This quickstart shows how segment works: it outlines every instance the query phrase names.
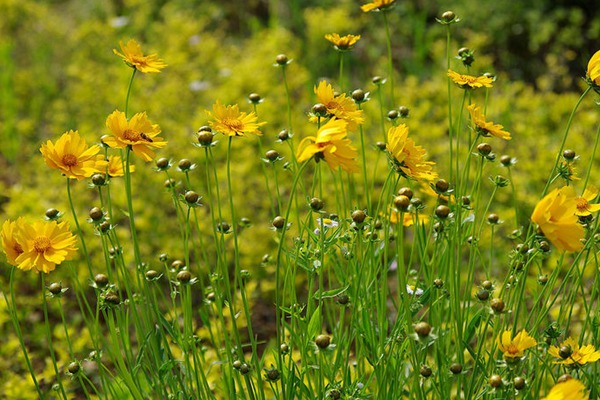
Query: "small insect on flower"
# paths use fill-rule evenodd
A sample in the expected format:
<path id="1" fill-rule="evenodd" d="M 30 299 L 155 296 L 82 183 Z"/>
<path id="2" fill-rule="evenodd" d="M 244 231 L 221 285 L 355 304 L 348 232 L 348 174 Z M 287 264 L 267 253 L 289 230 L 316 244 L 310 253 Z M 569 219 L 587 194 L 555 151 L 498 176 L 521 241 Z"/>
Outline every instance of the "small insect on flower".
<path id="1" fill-rule="evenodd" d="M 111 148 L 118 148 L 122 149 L 130 146 L 134 154 L 148 162 L 153 160 L 155 156 L 153 149 L 158 149 L 163 148 L 167 145 L 167 141 L 158 136 L 161 132 L 159 125 L 152 123 L 148 118 L 145 112 L 135 114 L 132 118 L 128 120 L 123 112 L 117 110 L 107 117 L 106 124 L 107 128 L 111 131 L 112 136 L 105 135 L 101 140 Z"/>

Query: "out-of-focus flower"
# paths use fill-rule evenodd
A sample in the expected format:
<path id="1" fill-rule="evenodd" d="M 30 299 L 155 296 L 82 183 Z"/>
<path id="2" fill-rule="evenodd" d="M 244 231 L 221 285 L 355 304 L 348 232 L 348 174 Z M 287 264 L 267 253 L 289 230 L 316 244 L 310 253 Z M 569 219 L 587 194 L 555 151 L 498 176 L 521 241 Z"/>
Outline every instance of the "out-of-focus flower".
<path id="1" fill-rule="evenodd" d="M 316 219 L 317 223 L 317 227 L 318 226 L 314 231 L 315 236 L 320 234 L 320 228 L 323 227 L 325 231 L 328 229 L 335 228 L 339 226 L 339 225 L 338 221 L 333 220 L 329 218 L 318 218 Z"/>
<path id="2" fill-rule="evenodd" d="M 596 86 L 600 86 L 600 49 L 591 57 L 588 63 L 587 72 L 587 77 L 589 82 Z"/>
<path id="3" fill-rule="evenodd" d="M 406 290 L 409 295 L 420 296 L 424 293 L 423 289 L 419 288 L 414 285 L 411 285 L 407 284 L 406 286 Z"/>
<path id="4" fill-rule="evenodd" d="M 573 364 L 578 365 L 583 365 L 587 363 L 595 362 L 600 359 L 600 351 L 597 351 L 594 346 L 590 344 L 580 347 L 576 340 L 575 341 L 571 336 L 558 346 L 549 346 L 548 353 L 554 357 L 562 359 L 558 361 L 554 361 L 555 364 L 562 364 L 569 365 Z M 564 348 L 568 349 L 568 355 L 560 351 Z"/>
<path id="5" fill-rule="evenodd" d="M 107 164 L 103 156 L 98 154 L 100 148 L 97 144 L 89 147 L 84 139 L 80 137 L 79 132 L 70 130 L 62 135 L 55 143 L 49 140 L 41 146 L 40 150 L 47 165 L 52 168 L 61 171 L 67 178 L 81 180 L 91 176 L 95 173 L 104 172 Z"/>
<path id="6" fill-rule="evenodd" d="M 531 217 L 532 221 L 538 224 L 544 235 L 560 250 L 575 252 L 582 249 L 584 245 L 581 241 L 584 237 L 584 228 L 578 223 L 578 219 L 576 215 L 577 209 L 577 197 L 573 188 L 569 186 L 562 187 L 564 188 L 554 190 L 545 196 L 536 206 Z"/>
<path id="7" fill-rule="evenodd" d="M 410 212 L 404 212 L 402 219 L 402 225 L 406 227 L 413 226 L 416 221 L 416 215 Z M 399 222 L 401 217 L 401 213 L 397 210 L 393 209 L 390 214 L 389 219 L 390 223 L 395 224 Z M 427 215 L 419 215 L 419 224 L 425 224 L 428 222 L 429 218 Z"/>
<path id="8" fill-rule="evenodd" d="M 336 50 L 343 51 L 348 51 L 352 49 L 352 48 L 358 41 L 362 37 L 359 35 L 354 35 L 348 34 L 350 35 L 341 36 L 335 32 L 331 34 L 327 34 L 323 37 L 333 44 Z"/>
<path id="9" fill-rule="evenodd" d="M 339 167 L 348 172 L 358 172 L 357 155 L 357 151 L 347 136 L 347 122 L 342 120 L 333 118 L 318 129 L 317 136 L 310 136 L 303 139 L 300 143 L 297 156 L 298 162 L 303 162 L 315 156 L 317 160 L 324 159 L 331 169 L 335 170 Z"/>
<path id="10" fill-rule="evenodd" d="M 361 10 L 364 12 L 375 11 L 381 11 L 386 9 L 390 7 L 394 4 L 396 0 L 375 0 L 370 3 L 361 6 Z"/>
<path id="11" fill-rule="evenodd" d="M 526 330 L 523 330 L 517 334 L 513 339 L 511 330 L 505 331 L 499 336 L 497 340 L 500 351 L 503 353 L 505 360 L 510 361 L 514 361 L 524 356 L 524 351 L 527 349 L 537 345 L 536 340 L 529 335 Z"/>
<path id="12" fill-rule="evenodd" d="M 594 187 L 587 187 L 582 196 L 576 197 L 576 210 L 575 214 L 578 216 L 587 216 L 600 210 L 600 204 L 589 204 L 597 198 L 598 194 L 598 189 Z"/>
<path id="13" fill-rule="evenodd" d="M 465 89 L 470 88 L 475 88 L 486 87 L 491 88 L 492 86 L 493 78 L 486 76 L 481 76 L 477 77 L 469 75 L 460 74 L 452 70 L 448 70 L 448 77 L 450 77 L 454 83 Z"/>
<path id="14" fill-rule="evenodd" d="M 217 100 L 213 107 L 212 113 L 207 110 L 208 115 L 215 120 L 209 122 L 210 127 L 215 131 L 223 134 L 227 136 L 243 136 L 246 134 L 252 134 L 261 136 L 262 134 L 259 130 L 260 127 L 266 124 L 266 122 L 258 122 L 258 116 L 253 112 L 247 113 L 239 111 L 238 105 L 232 105 L 224 106 Z"/>
<path id="15" fill-rule="evenodd" d="M 119 43 L 122 53 L 118 52 L 115 48 L 113 52 L 124 60 L 127 65 L 143 73 L 158 73 L 167 66 L 161 58 L 160 60 L 156 54 L 144 55 L 138 42 L 133 39 L 130 39 L 125 46 L 121 40 Z"/>
<path id="16" fill-rule="evenodd" d="M 159 125 L 151 123 L 145 112 L 136 114 L 128 121 L 124 113 L 116 110 L 106 119 L 106 124 L 113 136 L 103 136 L 102 141 L 111 148 L 125 148 L 129 146 L 136 155 L 147 162 L 151 161 L 155 156 L 153 149 L 163 148 L 168 144 L 162 137 L 158 137 L 161 131 Z"/>
<path id="17" fill-rule="evenodd" d="M 584 394 L 585 386 L 578 380 L 574 379 L 570 379 L 564 382 L 558 383 L 550 390 L 547 396 L 542 400 L 588 400 L 589 398 Z"/>
<path id="18" fill-rule="evenodd" d="M 6 220 L 3 224 L 1 234 L 2 247 L 7 258 L 8 263 L 14 266 L 18 265 L 16 259 L 23 253 L 23 249 L 19 239 L 19 227 L 23 225 L 24 221 L 22 217 L 19 217 L 16 221 Z"/>
<path id="19" fill-rule="evenodd" d="M 430 161 L 425 161 L 426 151 L 420 146 L 415 145 L 414 141 L 408 137 L 409 130 L 407 125 L 402 124 L 395 127 L 390 128 L 388 132 L 388 138 L 387 149 L 393 159 L 396 170 L 407 177 L 420 181 L 431 181 L 438 176 L 431 168 L 436 164 Z"/>
<path id="20" fill-rule="evenodd" d="M 108 161 L 107 174 L 111 177 L 115 177 L 124 176 L 123 161 L 120 156 L 109 156 Z M 130 164 L 130 172 L 135 172 L 135 166 Z"/>
<path id="21" fill-rule="evenodd" d="M 511 140 L 511 134 L 503 130 L 505 128 L 501 125 L 495 124 L 492 121 L 488 122 L 478 106 L 472 104 L 466 107 L 470 113 L 471 118 L 475 126 L 476 131 L 483 136 L 489 136 L 491 135 L 501 139 L 507 140 Z"/>
<path id="22" fill-rule="evenodd" d="M 347 130 L 354 131 L 360 124 L 361 126 L 364 122 L 363 110 L 359 110 L 353 100 L 345 94 L 335 95 L 333 87 L 325 81 L 323 80 L 314 89 L 315 94 L 317 95 L 318 101 L 326 107 L 327 113 L 338 119 L 346 121 L 348 124 Z M 317 122 L 317 117 L 312 117 L 310 122 Z"/>

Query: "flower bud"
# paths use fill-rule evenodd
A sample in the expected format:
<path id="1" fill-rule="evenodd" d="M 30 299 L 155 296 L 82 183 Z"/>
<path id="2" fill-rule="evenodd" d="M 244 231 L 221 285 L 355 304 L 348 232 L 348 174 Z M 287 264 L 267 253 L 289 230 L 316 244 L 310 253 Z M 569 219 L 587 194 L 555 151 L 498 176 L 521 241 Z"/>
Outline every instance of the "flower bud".
<path id="1" fill-rule="evenodd" d="M 410 204 L 410 200 L 407 196 L 403 195 L 399 195 L 394 198 L 394 205 L 398 210 L 402 211 L 406 211 L 408 208 Z"/>
<path id="2" fill-rule="evenodd" d="M 184 270 L 177 273 L 176 278 L 179 282 L 184 283 L 189 283 L 192 278 L 192 276 L 190 272 L 186 270 Z"/>
<path id="3" fill-rule="evenodd" d="M 184 196 L 185 201 L 190 204 L 196 204 L 199 199 L 199 195 L 194 191 L 190 191 L 187 191 Z"/>
<path id="4" fill-rule="evenodd" d="M 490 224 L 497 224 L 499 221 L 499 217 L 496 213 L 492 213 L 488 215 L 487 220 Z"/>
<path id="5" fill-rule="evenodd" d="M 276 58 L 276 63 L 281 66 L 286 65 L 289 61 L 288 57 L 284 54 L 278 54 Z"/>
<path id="6" fill-rule="evenodd" d="M 505 305 L 504 301 L 502 299 L 498 298 L 493 298 L 490 302 L 490 306 L 495 313 L 501 313 L 504 311 Z"/>
<path id="7" fill-rule="evenodd" d="M 280 372 L 276 369 L 273 368 L 266 371 L 266 379 L 272 382 L 277 381 L 280 379 Z"/>
<path id="8" fill-rule="evenodd" d="M 169 161 L 168 159 L 163 157 L 164 158 L 159 158 L 156 162 L 157 169 L 158 168 L 162 170 L 167 169 L 169 166 Z"/>
<path id="9" fill-rule="evenodd" d="M 100 173 L 95 173 L 97 174 L 93 174 L 91 178 L 92 183 L 96 186 L 103 186 L 106 182 L 106 177 L 104 174 Z"/>
<path id="10" fill-rule="evenodd" d="M 575 159 L 576 155 L 575 151 L 571 149 L 567 149 L 563 151 L 563 156 L 566 160 L 570 161 L 574 159 Z"/>
<path id="11" fill-rule="evenodd" d="M 409 114 L 410 110 L 408 107 L 404 106 L 400 106 L 398 110 L 399 110 L 400 116 L 402 118 L 407 118 Z"/>
<path id="12" fill-rule="evenodd" d="M 281 217 L 283 216 L 278 216 L 273 219 L 272 224 L 276 229 L 280 229 L 284 228 L 285 224 L 285 218 Z"/>
<path id="13" fill-rule="evenodd" d="M 488 382 L 491 387 L 496 388 L 500 387 L 502 384 L 502 377 L 499 375 L 493 375 L 489 378 Z"/>
<path id="14" fill-rule="evenodd" d="M 242 365 L 242 362 L 239 360 L 234 360 L 232 363 L 232 367 L 235 369 L 239 370 Z"/>
<path id="15" fill-rule="evenodd" d="M 104 217 L 104 213 L 103 212 L 100 208 L 96 207 L 94 207 L 90 209 L 89 214 L 90 218 L 94 221 L 98 221 Z"/>
<path id="16" fill-rule="evenodd" d="M 431 376 L 432 375 L 432 371 L 430 367 L 425 365 L 422 365 L 420 368 L 420 374 L 425 378 L 427 378 Z"/>
<path id="17" fill-rule="evenodd" d="M 366 217 L 366 213 L 362 210 L 355 210 L 352 214 L 351 216 L 353 221 L 358 224 L 359 224 L 363 223 Z"/>
<path id="18" fill-rule="evenodd" d="M 50 208 L 46 210 L 45 215 L 49 220 L 53 220 L 57 218 L 59 216 L 60 212 L 55 208 Z"/>
<path id="19" fill-rule="evenodd" d="M 214 135 L 211 131 L 203 130 L 204 131 L 199 131 L 198 134 L 197 139 L 200 145 L 204 146 L 208 146 L 212 143 Z"/>
<path id="20" fill-rule="evenodd" d="M 523 378 L 519 376 L 514 378 L 514 386 L 516 390 L 522 390 L 525 386 L 526 383 L 524 378 Z"/>
<path id="21" fill-rule="evenodd" d="M 260 103 L 261 101 L 261 97 L 259 94 L 255 93 L 251 93 L 248 95 L 248 99 L 251 103 L 256 104 Z"/>
<path id="22" fill-rule="evenodd" d="M 461 373 L 463 369 L 462 365 L 459 363 L 453 363 L 452 365 L 451 363 L 450 370 L 451 372 L 456 375 Z"/>
<path id="23" fill-rule="evenodd" d="M 185 171 L 189 170 L 192 166 L 192 162 L 188 159 L 181 159 L 178 163 L 178 167 L 181 171 Z"/>
<path id="24" fill-rule="evenodd" d="M 323 117 L 327 115 L 327 108 L 324 104 L 320 103 L 316 103 L 318 104 L 313 105 L 312 110 L 313 114 L 314 114 L 317 116 Z"/>
<path id="25" fill-rule="evenodd" d="M 287 129 L 283 129 L 283 130 L 279 132 L 278 137 L 278 139 L 282 141 L 282 142 L 288 140 L 289 138 L 289 133 Z"/>
<path id="26" fill-rule="evenodd" d="M 352 99 L 358 103 L 363 102 L 365 99 L 365 93 L 364 91 L 360 89 L 357 89 L 352 92 Z"/>
<path id="27" fill-rule="evenodd" d="M 101 288 L 102 288 L 108 285 L 109 281 L 108 277 L 106 275 L 102 274 L 98 274 L 94 277 L 94 281 L 97 286 Z"/>
<path id="28" fill-rule="evenodd" d="M 248 364 L 244 363 L 240 366 L 239 370 L 242 375 L 246 375 L 247 374 L 250 372 L 250 368 Z"/>
<path id="29" fill-rule="evenodd" d="M 438 179 L 435 184 L 435 187 L 437 191 L 441 193 L 445 193 L 449 188 L 449 184 L 446 180 L 442 179 Z"/>
<path id="30" fill-rule="evenodd" d="M 390 110 L 387 115 L 388 119 L 393 120 L 397 119 L 399 116 L 399 112 L 396 110 Z"/>
<path id="31" fill-rule="evenodd" d="M 413 191 L 409 188 L 407 187 L 403 187 L 398 190 L 397 195 L 401 196 L 399 195 L 405 196 L 410 199 L 412 199 L 413 195 Z"/>
<path id="32" fill-rule="evenodd" d="M 450 209 L 449 207 L 444 205 L 441 205 L 436 208 L 435 213 L 436 216 L 441 219 L 444 219 L 448 217 L 450 213 Z"/>
<path id="33" fill-rule="evenodd" d="M 418 336 L 422 337 L 426 337 L 430 334 L 431 330 L 431 327 L 429 323 L 425 322 L 420 322 L 415 325 L 414 329 Z"/>
<path id="34" fill-rule="evenodd" d="M 322 334 L 316 337 L 315 342 L 318 347 L 322 349 L 326 349 L 330 344 L 331 339 L 330 336 Z"/>
<path id="35" fill-rule="evenodd" d="M 49 292 L 53 294 L 53 295 L 57 295 L 61 293 L 62 291 L 62 285 L 59 283 L 56 282 L 51 284 L 48 287 Z"/>
<path id="36" fill-rule="evenodd" d="M 75 374 L 80 371 L 80 366 L 78 362 L 71 362 L 68 366 L 68 372 L 71 374 Z"/>
<path id="37" fill-rule="evenodd" d="M 491 153 L 492 149 L 491 145 L 487 143 L 480 143 L 477 147 L 477 149 L 480 154 L 484 156 L 486 156 Z"/>
<path id="38" fill-rule="evenodd" d="M 182 269 L 185 265 L 185 263 L 181 260 L 174 260 L 171 264 L 171 268 L 176 271 Z"/>
<path id="39" fill-rule="evenodd" d="M 279 153 L 275 150 L 268 150 L 265 155 L 268 160 L 272 162 L 275 162 L 279 157 Z"/>
<path id="40" fill-rule="evenodd" d="M 451 11 L 446 11 L 441 16 L 443 21 L 448 23 L 449 22 L 453 21 L 456 17 L 455 13 Z"/>
<path id="41" fill-rule="evenodd" d="M 313 211 L 319 211 L 323 209 L 324 205 L 323 199 L 322 201 L 321 199 L 314 197 L 316 198 L 312 198 L 309 203 L 310 207 Z"/>
<path id="42" fill-rule="evenodd" d="M 500 159 L 501 164 L 506 167 L 507 167 L 511 166 L 512 162 L 512 158 L 508 155 L 502 155 Z"/>

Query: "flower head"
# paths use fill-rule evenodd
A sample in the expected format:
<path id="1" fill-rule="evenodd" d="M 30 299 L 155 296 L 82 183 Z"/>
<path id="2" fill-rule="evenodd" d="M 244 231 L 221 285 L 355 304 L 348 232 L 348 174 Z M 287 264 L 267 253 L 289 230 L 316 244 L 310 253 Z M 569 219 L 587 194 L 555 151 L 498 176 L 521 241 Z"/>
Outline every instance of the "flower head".
<path id="1" fill-rule="evenodd" d="M 588 397 L 584 394 L 585 386 L 578 380 L 574 379 L 570 379 L 564 382 L 558 383 L 550 390 L 547 397 L 542 400 L 588 400 Z"/>
<path id="2" fill-rule="evenodd" d="M 107 173 L 109 177 L 115 177 L 124 176 L 123 159 L 119 156 L 109 156 L 108 160 Z M 135 172 L 135 166 L 130 164 L 130 172 Z"/>
<path id="3" fill-rule="evenodd" d="M 98 154 L 100 148 L 97 144 L 89 147 L 84 139 L 80 137 L 78 131 L 70 131 L 66 132 L 54 143 L 50 140 L 41 146 L 40 150 L 47 165 L 52 168 L 61 171 L 67 178 L 81 180 L 88 177 L 98 172 L 103 172 L 107 164 L 103 156 Z"/>
<path id="4" fill-rule="evenodd" d="M 209 125 L 213 130 L 221 133 L 227 136 L 243 136 L 246 134 L 263 135 L 258 129 L 267 123 L 265 122 L 257 122 L 258 118 L 254 112 L 247 113 L 239 111 L 238 105 L 232 105 L 224 106 L 217 100 L 213 107 L 213 112 L 207 111 L 208 115 L 215 120 L 213 121 L 209 121 Z"/>
<path id="5" fill-rule="evenodd" d="M 119 43 L 122 53 L 119 52 L 115 49 L 113 49 L 114 54 L 120 56 L 125 62 L 129 66 L 143 73 L 159 73 L 161 69 L 165 68 L 167 66 L 161 58 L 160 60 L 156 54 L 144 55 L 138 42 L 133 39 L 130 39 L 125 46 L 121 40 Z"/>
<path id="6" fill-rule="evenodd" d="M 317 95 L 318 101 L 326 106 L 327 113 L 338 119 L 346 121 L 348 124 L 348 130 L 352 131 L 364 123 L 363 111 L 358 109 L 354 101 L 344 93 L 336 96 L 332 86 L 323 80 L 314 89 L 315 94 Z M 310 122 L 317 122 L 317 117 L 312 117 Z"/>
<path id="7" fill-rule="evenodd" d="M 372 2 L 361 6 L 361 10 L 364 12 L 375 11 L 381 11 L 386 9 L 390 7 L 394 4 L 396 0 L 373 0 Z"/>
<path id="8" fill-rule="evenodd" d="M 466 107 L 470 113 L 471 118 L 475 126 L 476 131 L 483 136 L 494 136 L 501 139 L 507 140 L 511 140 L 511 134 L 503 130 L 505 128 L 501 125 L 486 121 L 485 117 L 478 106 L 472 104 Z"/>
<path id="9" fill-rule="evenodd" d="M 600 86 L 600 49 L 591 57 L 588 63 L 587 72 L 587 78 L 590 83 L 596 86 Z"/>
<path id="10" fill-rule="evenodd" d="M 336 50 L 343 51 L 347 51 L 352 49 L 352 48 L 358 41 L 362 37 L 359 35 L 354 35 L 348 34 L 350 35 L 341 36 L 335 32 L 331 34 L 327 34 L 323 37 L 333 44 Z"/>
<path id="11" fill-rule="evenodd" d="M 594 346 L 590 344 L 580 347 L 576 340 L 570 337 L 558 346 L 550 346 L 548 350 L 549 355 L 562 359 L 554 362 L 555 364 L 576 365 L 582 365 L 600 360 L 600 351 L 597 351 Z M 570 354 L 566 357 L 562 356 L 560 350 L 563 346 L 569 348 Z"/>
<path id="12" fill-rule="evenodd" d="M 491 88 L 493 80 L 491 77 L 484 76 L 474 77 L 476 76 L 466 75 L 460 74 L 452 70 L 448 70 L 448 77 L 450 77 L 454 83 L 460 86 L 461 88 L 466 89 L 485 87 Z"/>
<path id="13" fill-rule="evenodd" d="M 531 217 L 532 221 L 538 224 L 543 233 L 559 250 L 568 251 L 577 251 L 583 249 L 583 244 L 581 240 L 584 236 L 584 228 L 578 223 L 578 219 L 576 215 L 577 209 L 577 197 L 573 188 L 569 186 L 562 187 L 564 188 L 554 190 L 544 197 L 536 206 Z"/>
<path id="14" fill-rule="evenodd" d="M 351 143 L 347 136 L 347 122 L 336 118 L 332 118 L 318 130 L 317 136 L 310 136 L 303 139 L 299 146 L 297 159 L 299 163 L 309 159 L 314 156 L 318 159 L 324 159 L 330 167 L 335 170 L 339 167 L 348 172 L 358 172 L 358 165 L 356 159 L 358 154 L 356 149 Z"/>
<path id="15" fill-rule="evenodd" d="M 2 246 L 3 250 L 6 255 L 8 263 L 17 267 L 18 264 L 16 260 L 23 252 L 23 250 L 19 236 L 20 232 L 20 227 L 24 225 L 24 221 L 21 217 L 14 221 L 6 220 L 3 224 L 1 234 L 0 232 Z"/>
<path id="16" fill-rule="evenodd" d="M 388 138 L 387 149 L 392 158 L 392 161 L 398 171 L 407 177 L 412 178 L 418 181 L 430 181 L 438 177 L 432 169 L 434 162 L 429 161 L 425 161 L 426 151 L 420 146 L 415 145 L 414 141 L 408 137 L 409 130 L 407 125 L 402 124 L 395 127 L 390 128 L 388 132 Z"/>
<path id="17" fill-rule="evenodd" d="M 419 224 L 427 224 L 430 218 L 426 215 L 418 215 L 418 219 L 417 221 L 417 215 L 410 212 L 405 212 L 401 213 L 392 207 L 391 214 L 390 212 L 389 219 L 390 223 L 395 225 L 401 222 L 404 227 L 409 227 L 414 225 L 418 220 Z"/>
<path id="18" fill-rule="evenodd" d="M 514 361 L 524 356 L 524 351 L 527 349 L 537 345 L 536 340 L 529 335 L 526 330 L 523 330 L 517 334 L 513 339 L 511 330 L 505 331 L 499 336 L 497 340 L 499 348 L 503 353 L 505 360 L 510 361 Z"/>
<path id="19" fill-rule="evenodd" d="M 110 147 L 115 148 L 125 148 L 129 146 L 137 156 L 147 162 L 152 160 L 155 156 L 153 149 L 166 147 L 167 143 L 164 139 L 158 136 L 161 132 L 160 127 L 156 124 L 152 124 L 145 113 L 137 113 L 128 121 L 124 113 L 116 110 L 106 119 L 106 125 L 110 130 L 113 136 L 106 136 L 102 138 L 103 142 Z"/>
<path id="20" fill-rule="evenodd" d="M 598 189 L 594 187 L 588 187 L 584 192 L 582 196 L 576 197 L 576 208 L 575 215 L 580 216 L 586 216 L 590 215 L 595 212 L 600 211 L 600 204 L 589 204 L 597 198 L 598 194 Z"/>

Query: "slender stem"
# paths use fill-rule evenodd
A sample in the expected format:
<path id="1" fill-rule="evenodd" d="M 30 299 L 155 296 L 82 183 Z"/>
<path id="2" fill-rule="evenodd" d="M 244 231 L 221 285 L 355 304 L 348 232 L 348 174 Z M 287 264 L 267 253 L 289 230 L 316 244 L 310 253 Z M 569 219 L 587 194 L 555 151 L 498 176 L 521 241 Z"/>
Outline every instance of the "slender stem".
<path id="1" fill-rule="evenodd" d="M 390 107 L 394 107 L 395 103 L 394 94 L 394 76 L 393 63 L 391 41 L 391 36 L 390 32 L 388 19 L 387 14 L 387 10 L 383 10 L 382 12 L 384 19 L 385 26 L 386 32 L 387 45 L 388 57 L 388 77 L 390 84 Z"/>
<path id="2" fill-rule="evenodd" d="M 128 113 L 130 96 L 133 82 L 137 69 L 135 68 L 133 68 L 133 70 L 128 86 L 125 104 L 125 117 L 128 118 Z"/>
<path id="3" fill-rule="evenodd" d="M 595 156 L 599 142 L 600 138 L 600 124 L 597 129 L 596 134 L 593 150 L 590 159 L 582 191 L 584 191 L 587 187 L 595 159 Z"/>
<path id="4" fill-rule="evenodd" d="M 343 93 L 344 88 L 343 81 L 343 77 L 344 57 L 344 52 L 341 52 L 340 50 L 339 55 L 339 83 L 340 89 Z"/>

